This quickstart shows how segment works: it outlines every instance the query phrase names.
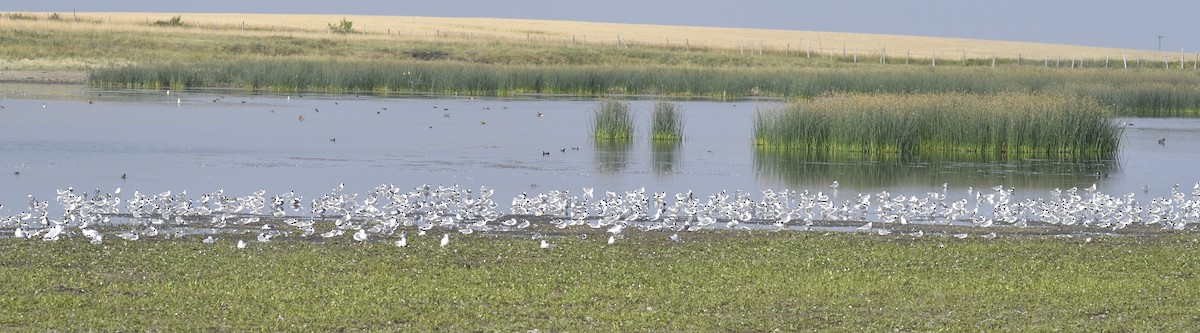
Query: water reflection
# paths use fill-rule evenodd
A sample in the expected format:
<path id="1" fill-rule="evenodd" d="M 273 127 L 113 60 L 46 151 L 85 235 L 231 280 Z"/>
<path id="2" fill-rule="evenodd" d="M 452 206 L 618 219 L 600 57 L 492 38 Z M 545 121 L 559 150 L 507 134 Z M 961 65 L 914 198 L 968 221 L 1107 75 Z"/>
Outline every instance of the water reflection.
<path id="1" fill-rule="evenodd" d="M 598 173 L 605 174 L 613 174 L 625 171 L 629 163 L 629 155 L 633 147 L 631 140 L 615 139 L 594 139 L 594 163 Z"/>
<path id="2" fill-rule="evenodd" d="M 1037 188 L 1070 187 L 1089 180 L 1108 178 L 1109 174 L 1118 171 L 1119 165 L 1114 159 L 1017 158 L 998 156 L 924 156 L 836 154 L 756 149 L 753 161 L 760 176 L 797 188 L 810 188 L 814 186 L 828 185 L 830 179 L 838 180 L 843 185 L 855 188 L 937 187 L 944 183 L 953 184 L 957 187 L 972 186 L 978 188 L 989 187 L 1000 184 L 1020 188 Z"/>
<path id="3" fill-rule="evenodd" d="M 680 142 L 677 140 L 653 140 L 651 144 L 651 167 L 653 172 L 657 175 L 668 175 L 680 171 Z"/>

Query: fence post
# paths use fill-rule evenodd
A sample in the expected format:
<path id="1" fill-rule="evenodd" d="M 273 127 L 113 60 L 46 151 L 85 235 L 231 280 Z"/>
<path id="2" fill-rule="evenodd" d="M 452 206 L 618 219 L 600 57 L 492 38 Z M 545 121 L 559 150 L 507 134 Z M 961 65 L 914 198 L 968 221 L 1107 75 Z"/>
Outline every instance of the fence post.
<path id="1" fill-rule="evenodd" d="M 936 51 L 937 50 L 933 51 L 932 59 L 932 63 L 931 67 L 936 67 L 936 61 L 937 57 L 936 55 Z"/>
<path id="2" fill-rule="evenodd" d="M 885 46 L 881 48 L 881 64 L 886 64 L 886 46 Z"/>
<path id="3" fill-rule="evenodd" d="M 996 57 L 995 52 L 993 52 L 992 57 L 991 67 L 996 67 Z"/>
<path id="4" fill-rule="evenodd" d="M 1122 53 L 1123 65 L 1124 69 L 1128 69 L 1127 55 L 1123 54 Z"/>

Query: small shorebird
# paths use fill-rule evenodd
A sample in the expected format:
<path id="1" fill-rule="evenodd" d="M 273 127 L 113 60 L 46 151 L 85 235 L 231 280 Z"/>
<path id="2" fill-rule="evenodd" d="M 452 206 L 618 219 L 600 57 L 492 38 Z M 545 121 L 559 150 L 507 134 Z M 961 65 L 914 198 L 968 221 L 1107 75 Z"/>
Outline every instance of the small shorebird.
<path id="1" fill-rule="evenodd" d="M 407 247 L 407 236 L 406 232 L 401 232 L 400 237 L 401 238 L 394 243 L 398 247 Z"/>

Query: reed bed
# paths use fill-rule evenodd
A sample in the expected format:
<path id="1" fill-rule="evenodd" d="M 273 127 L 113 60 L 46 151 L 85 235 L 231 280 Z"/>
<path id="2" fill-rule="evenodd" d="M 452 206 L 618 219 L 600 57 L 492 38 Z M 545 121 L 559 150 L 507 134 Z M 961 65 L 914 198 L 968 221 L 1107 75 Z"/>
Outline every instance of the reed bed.
<path id="1" fill-rule="evenodd" d="M 369 92 L 419 92 L 485 95 L 558 94 L 601 96 L 613 94 L 648 94 L 686 96 L 705 96 L 719 99 L 758 96 L 807 98 L 834 93 L 887 93 L 891 94 L 958 93 L 992 94 L 1005 92 L 1077 95 L 1092 98 L 1123 113 L 1137 115 L 1185 113 L 1200 109 L 1200 76 L 1190 72 L 1147 69 L 1141 70 L 1069 69 L 962 67 L 931 68 L 927 67 L 874 65 L 860 68 L 838 67 L 757 68 L 648 65 L 617 66 L 597 65 L 484 64 L 458 61 L 374 60 L 345 61 L 290 59 L 245 59 L 232 61 L 167 62 L 104 67 L 89 72 L 89 81 L 95 85 L 140 88 L 172 88 L 220 87 L 276 91 Z"/>
<path id="2" fill-rule="evenodd" d="M 627 142 L 632 140 L 634 127 L 631 112 L 628 105 L 618 101 L 605 99 L 607 100 L 600 100 L 597 107 L 594 111 L 594 119 L 591 125 L 593 134 L 596 141 L 610 141 Z"/>
<path id="3" fill-rule="evenodd" d="M 682 131 L 683 123 L 682 115 L 676 104 L 664 101 L 659 101 L 654 104 L 652 113 L 651 136 L 653 141 L 678 141 L 683 139 Z"/>
<path id="4" fill-rule="evenodd" d="M 1113 111 L 1093 99 L 1066 94 L 1021 93 L 1004 92 L 991 94 L 939 93 L 915 94 L 841 94 L 804 103 L 794 103 L 784 109 L 760 112 L 756 118 L 755 143 L 760 149 L 817 152 L 850 152 L 864 154 L 965 154 L 1007 156 L 1113 156 L 1117 151 L 1123 128 L 1116 124 Z"/>

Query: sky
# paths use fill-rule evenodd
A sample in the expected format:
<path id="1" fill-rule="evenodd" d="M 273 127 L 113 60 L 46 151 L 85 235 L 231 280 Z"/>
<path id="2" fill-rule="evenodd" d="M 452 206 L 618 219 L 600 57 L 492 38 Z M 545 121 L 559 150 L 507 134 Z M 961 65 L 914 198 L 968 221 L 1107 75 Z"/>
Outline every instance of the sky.
<path id="1" fill-rule="evenodd" d="M 1178 52 L 1182 48 L 1191 53 L 1200 48 L 1200 26 L 1194 23 L 1200 10 L 1200 0 L 1115 1 L 1111 0 L 1076 1 L 1040 0 L 975 1 L 961 0 L 859 1 L 771 1 L 757 0 L 691 1 L 613 0 L 584 2 L 541 0 L 465 1 L 444 0 L 408 1 L 377 1 L 355 0 L 322 1 L 244 0 L 188 1 L 158 0 L 108 1 L 80 0 L 45 0 L 0 4 L 0 12 L 85 12 L 108 11 L 116 12 L 329 14 L 512 18 L 651 24 L 871 33 L 1003 40 L 1158 50 L 1161 36 L 1161 50 Z"/>

